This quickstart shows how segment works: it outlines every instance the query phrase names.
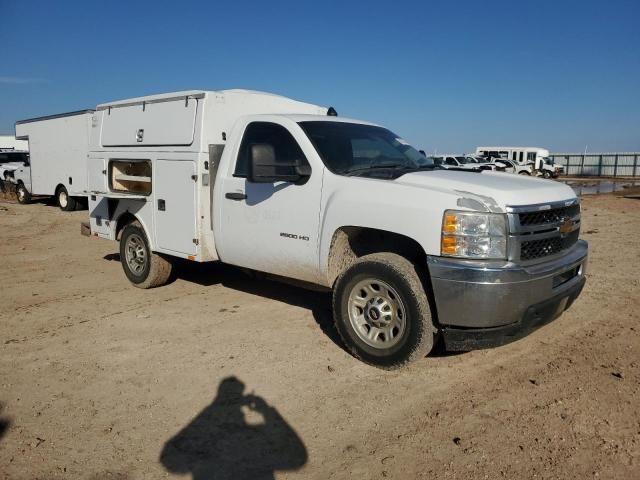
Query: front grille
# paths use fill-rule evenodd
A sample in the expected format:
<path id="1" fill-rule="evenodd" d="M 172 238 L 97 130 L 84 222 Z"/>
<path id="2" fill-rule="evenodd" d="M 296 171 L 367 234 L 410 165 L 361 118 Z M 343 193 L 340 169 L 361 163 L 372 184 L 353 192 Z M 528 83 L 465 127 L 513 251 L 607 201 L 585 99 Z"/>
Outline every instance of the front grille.
<path id="1" fill-rule="evenodd" d="M 579 230 L 576 230 L 563 237 L 559 235 L 555 237 L 529 241 L 524 241 L 521 243 L 520 260 L 531 260 L 555 254 L 571 247 L 577 242 L 579 234 Z"/>
<path id="2" fill-rule="evenodd" d="M 519 213 L 520 226 L 530 226 L 547 224 L 561 222 L 566 217 L 570 217 L 572 218 L 580 214 L 580 206 L 577 204 L 572 206 L 556 208 L 542 211 Z"/>

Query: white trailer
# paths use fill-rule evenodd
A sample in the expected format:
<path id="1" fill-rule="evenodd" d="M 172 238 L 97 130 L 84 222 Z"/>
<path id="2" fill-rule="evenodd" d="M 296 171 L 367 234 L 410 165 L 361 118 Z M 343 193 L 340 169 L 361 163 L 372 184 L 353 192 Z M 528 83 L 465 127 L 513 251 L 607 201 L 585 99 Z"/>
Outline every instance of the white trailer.
<path id="1" fill-rule="evenodd" d="M 532 177 L 485 172 L 440 169 L 392 131 L 367 122 L 336 117 L 334 110 L 262 93 L 232 90 L 215 92 L 189 91 L 102 104 L 97 108 L 88 162 L 90 224 L 83 225 L 82 233 L 120 242 L 120 260 L 128 281 L 140 288 L 157 287 L 168 280 L 174 256 L 198 262 L 215 260 L 332 289 L 335 326 L 351 352 L 364 361 L 391 369 L 427 354 L 441 336 L 447 349 L 466 350 L 499 345 L 516 339 L 559 316 L 578 296 L 586 279 L 587 243 L 579 240 L 580 208 L 575 194 L 569 186 Z"/>
<path id="2" fill-rule="evenodd" d="M 30 153 L 30 165 L 15 171 L 15 179 L 17 196 L 19 203 L 28 203 L 33 195 L 55 196 L 58 204 L 62 210 L 69 211 L 74 210 L 80 200 L 86 198 L 87 182 L 87 157 L 94 110 L 83 110 L 73 112 L 18 121 L 15 126 L 17 139 L 27 141 Z"/>

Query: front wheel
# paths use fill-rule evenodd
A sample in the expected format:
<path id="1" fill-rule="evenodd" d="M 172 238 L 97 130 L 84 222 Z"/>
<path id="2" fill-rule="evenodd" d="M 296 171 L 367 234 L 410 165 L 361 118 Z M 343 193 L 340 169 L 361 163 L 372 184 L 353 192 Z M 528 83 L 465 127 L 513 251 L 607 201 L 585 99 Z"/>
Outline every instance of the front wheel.
<path id="1" fill-rule="evenodd" d="M 144 231 L 139 222 L 133 222 L 125 227 L 122 234 L 120 242 L 120 260 L 125 274 L 135 287 L 144 289 L 153 288 L 165 284 L 169 278 L 172 268 L 172 264 L 165 258 L 151 251 Z"/>
<path id="2" fill-rule="evenodd" d="M 520 171 L 519 174 L 521 175 L 525 175 L 530 176 L 530 173 L 528 171 L 524 170 L 522 171 Z"/>
<path id="3" fill-rule="evenodd" d="M 552 177 L 552 173 L 547 170 L 544 170 L 543 173 L 543 178 L 548 179 Z"/>
<path id="4" fill-rule="evenodd" d="M 30 193 L 26 188 L 24 184 L 21 183 L 16 186 L 16 196 L 18 203 L 22 204 L 26 204 L 30 203 L 31 199 L 31 195 Z"/>
<path id="5" fill-rule="evenodd" d="M 418 273 L 414 265 L 404 257 L 391 253 L 378 253 L 363 256 L 341 274 L 336 282 L 333 299 L 334 320 L 338 331 L 347 347 L 354 356 L 372 365 L 388 369 L 397 368 L 427 355 L 433 347 L 435 330 L 426 294 Z"/>

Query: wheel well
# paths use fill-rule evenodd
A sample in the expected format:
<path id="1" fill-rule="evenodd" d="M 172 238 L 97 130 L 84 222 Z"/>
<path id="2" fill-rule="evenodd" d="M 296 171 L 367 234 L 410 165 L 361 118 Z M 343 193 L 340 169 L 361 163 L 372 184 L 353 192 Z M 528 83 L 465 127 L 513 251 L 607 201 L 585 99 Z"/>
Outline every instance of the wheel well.
<path id="1" fill-rule="evenodd" d="M 126 226 L 134 222 L 139 221 L 134 215 L 127 211 L 122 214 L 118 219 L 116 225 L 116 240 L 119 240 L 122 232 Z"/>
<path id="2" fill-rule="evenodd" d="M 426 254 L 420 244 L 412 238 L 399 234 L 378 229 L 359 227 L 342 227 L 335 232 L 332 241 L 329 256 L 328 275 L 331 286 L 343 270 L 350 266 L 358 258 L 370 254 L 380 252 L 391 252 L 402 256 L 416 264 L 426 266 Z"/>

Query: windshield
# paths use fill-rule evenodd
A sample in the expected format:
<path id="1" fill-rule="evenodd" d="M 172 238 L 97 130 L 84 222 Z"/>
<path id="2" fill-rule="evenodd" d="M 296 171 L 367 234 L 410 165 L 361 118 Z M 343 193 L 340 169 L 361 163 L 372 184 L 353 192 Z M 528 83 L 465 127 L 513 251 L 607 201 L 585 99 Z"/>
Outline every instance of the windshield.
<path id="1" fill-rule="evenodd" d="M 327 167 L 334 173 L 344 174 L 375 169 L 410 169 L 433 168 L 433 161 L 416 150 L 398 136 L 386 129 L 375 126 L 342 122 L 322 121 L 306 121 L 298 123 L 315 147 Z"/>
<path id="2" fill-rule="evenodd" d="M 461 164 L 464 164 L 471 163 L 469 159 L 467 157 L 459 156 L 454 158 Z"/>
<path id="3" fill-rule="evenodd" d="M 542 157 L 543 162 L 550 165 L 554 165 L 554 160 L 549 157 Z"/>

